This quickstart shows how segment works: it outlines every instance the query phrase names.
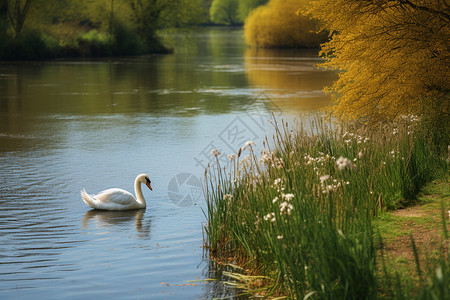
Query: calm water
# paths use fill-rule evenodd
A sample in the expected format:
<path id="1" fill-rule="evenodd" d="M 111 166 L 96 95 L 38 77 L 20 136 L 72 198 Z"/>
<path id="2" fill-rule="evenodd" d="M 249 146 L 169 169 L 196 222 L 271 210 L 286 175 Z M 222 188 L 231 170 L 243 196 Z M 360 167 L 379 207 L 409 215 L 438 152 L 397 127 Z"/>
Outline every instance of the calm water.
<path id="1" fill-rule="evenodd" d="M 281 118 L 292 119 L 301 113 L 312 113 L 330 101 L 320 90 L 334 79 L 334 74 L 318 71 L 314 66 L 318 61 L 314 52 L 253 50 L 245 47 L 241 30 L 203 29 L 195 32 L 168 35 L 167 40 L 177 51 L 173 55 L 87 61 L 68 60 L 49 62 L 0 64 L 0 299 L 66 299 L 107 297 L 111 299 L 151 299 L 210 298 L 222 295 L 223 289 L 219 284 L 188 281 L 210 278 L 210 266 L 202 250 L 202 229 L 204 200 L 201 193 L 200 181 L 204 168 L 212 158 L 209 153 L 213 147 L 221 150 L 224 165 L 226 155 L 234 152 L 248 140 L 253 140 L 260 146 L 263 136 L 272 132 L 266 121 L 272 112 Z M 149 207 L 145 210 L 122 212 L 106 212 L 91 210 L 81 201 L 79 191 L 83 188 L 92 193 L 111 187 L 118 187 L 133 191 L 134 176 L 143 172 L 149 174 L 154 191 L 143 190 Z"/>

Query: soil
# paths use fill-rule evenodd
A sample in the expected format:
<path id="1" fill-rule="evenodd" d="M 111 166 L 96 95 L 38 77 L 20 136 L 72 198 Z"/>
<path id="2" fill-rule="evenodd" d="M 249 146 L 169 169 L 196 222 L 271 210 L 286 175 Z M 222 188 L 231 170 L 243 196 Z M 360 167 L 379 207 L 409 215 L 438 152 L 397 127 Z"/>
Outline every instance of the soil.
<path id="1" fill-rule="evenodd" d="M 388 263 L 393 260 L 402 261 L 404 265 L 416 269 L 414 250 L 413 252 L 411 235 L 413 239 L 417 250 L 421 267 L 426 261 L 426 259 L 432 257 L 440 252 L 448 253 L 448 243 L 444 243 L 444 237 L 442 223 L 442 211 L 440 201 L 444 201 L 447 231 L 450 231 L 450 211 L 450 198 L 447 191 L 443 193 L 430 195 L 424 195 L 420 197 L 420 202 L 426 204 L 420 204 L 410 207 L 404 209 L 400 209 L 391 213 L 394 220 L 398 220 L 400 234 L 392 238 L 385 239 L 384 244 L 384 252 Z M 444 186 L 444 190 L 450 191 L 450 183 L 440 183 Z"/>

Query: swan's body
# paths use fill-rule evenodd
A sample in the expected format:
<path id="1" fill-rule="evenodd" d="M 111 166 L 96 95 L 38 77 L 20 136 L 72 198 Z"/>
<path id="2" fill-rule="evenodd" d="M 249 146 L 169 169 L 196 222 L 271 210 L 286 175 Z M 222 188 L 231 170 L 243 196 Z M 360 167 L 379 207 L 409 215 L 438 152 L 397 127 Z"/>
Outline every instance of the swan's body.
<path id="1" fill-rule="evenodd" d="M 145 174 L 141 174 L 136 177 L 134 184 L 136 199 L 132 194 L 127 191 L 122 189 L 114 188 L 108 189 L 101 192 L 96 195 L 91 195 L 87 193 L 84 189 L 81 192 L 81 196 L 83 200 L 86 204 L 92 208 L 96 209 L 107 210 L 124 210 L 141 209 L 146 207 L 146 202 L 143 195 L 141 188 L 141 183 L 146 184 L 149 189 L 152 190 L 149 177 Z"/>

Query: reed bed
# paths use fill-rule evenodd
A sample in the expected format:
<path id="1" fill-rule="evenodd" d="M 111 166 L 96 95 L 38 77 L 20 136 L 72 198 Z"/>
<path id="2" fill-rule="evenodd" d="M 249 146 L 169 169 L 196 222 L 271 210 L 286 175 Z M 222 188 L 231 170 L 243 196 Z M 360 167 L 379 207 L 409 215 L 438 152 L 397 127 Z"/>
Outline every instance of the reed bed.
<path id="1" fill-rule="evenodd" d="M 447 172 L 447 163 L 433 153 L 426 132 L 421 126 L 417 117 L 409 116 L 392 123 L 373 127 L 348 125 L 330 126 L 323 120 L 318 118 L 306 127 L 300 123 L 293 131 L 286 122 L 274 122 L 276 135 L 259 147 L 250 141 L 239 150 L 238 155 L 230 155 L 231 167 L 227 170 L 220 165 L 220 153 L 214 149 L 211 154 L 217 158 L 216 163 L 206 170 L 204 191 L 207 202 L 205 233 L 205 245 L 213 259 L 224 259 L 243 266 L 249 276 L 256 275 L 267 277 L 268 286 L 265 290 L 258 289 L 259 295 L 268 296 L 286 295 L 295 299 L 377 299 L 381 290 L 392 295 L 397 295 L 393 290 L 394 284 L 390 287 L 383 287 L 377 271 L 382 263 L 377 255 L 378 241 L 374 232 L 373 221 L 382 210 L 392 210 L 405 205 L 412 201 L 423 184 Z M 448 271 L 448 261 L 446 266 L 440 267 Z"/>

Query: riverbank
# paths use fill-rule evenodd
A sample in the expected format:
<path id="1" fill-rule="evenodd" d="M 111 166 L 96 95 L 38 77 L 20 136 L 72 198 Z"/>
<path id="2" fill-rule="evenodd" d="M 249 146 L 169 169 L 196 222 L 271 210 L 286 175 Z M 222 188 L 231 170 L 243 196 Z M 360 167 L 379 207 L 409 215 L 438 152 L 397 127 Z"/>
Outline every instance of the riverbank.
<path id="1" fill-rule="evenodd" d="M 259 153 L 251 142 L 241 149 L 238 157 L 231 157 L 234 166 L 228 171 L 224 171 L 219 165 L 211 168 L 207 175 L 206 197 L 208 204 L 205 246 L 214 258 L 244 267 L 245 275 L 260 275 L 258 288 L 253 291 L 268 296 L 288 295 L 293 298 L 313 297 L 311 299 L 334 298 L 342 299 L 353 298 L 362 299 L 381 297 L 399 298 L 403 295 L 425 295 L 434 291 L 445 296 L 447 281 L 435 275 L 437 270 L 447 272 L 449 264 L 444 249 L 426 269 L 416 263 L 416 268 L 421 270 L 420 277 L 433 283 L 420 285 L 421 290 L 408 279 L 399 278 L 397 269 L 382 268 L 390 263 L 383 253 L 386 238 L 376 223 L 391 211 L 414 204 L 418 193 L 426 183 L 436 178 L 447 176 L 447 162 L 434 153 L 427 130 L 415 116 L 373 128 L 348 126 L 332 130 L 322 121 L 318 121 L 307 130 L 305 125 L 292 131 L 287 124 L 279 124 L 273 144 L 266 141 L 264 149 Z M 417 253 L 417 243 L 411 242 L 413 253 Z M 442 281 L 444 289 L 436 289 Z"/>
<path id="2" fill-rule="evenodd" d="M 164 46 L 157 36 L 150 36 L 145 39 L 141 38 L 138 34 L 127 27 L 117 23 L 114 28 L 113 34 L 103 32 L 93 28 L 86 28 L 69 24 L 56 25 L 48 27 L 46 32 L 31 31 L 23 33 L 14 37 L 7 34 L 0 34 L 0 61 L 37 60 L 43 60 L 65 58 L 88 58 L 97 57 L 128 56 L 148 54 L 167 54 L 174 51 Z"/>
<path id="3" fill-rule="evenodd" d="M 442 270 L 443 295 L 441 292 L 442 299 L 450 297 L 450 282 L 448 264 L 448 236 L 450 212 L 448 210 L 450 206 L 450 176 L 445 178 L 435 180 L 426 185 L 418 195 L 416 204 L 406 208 L 384 213 L 375 222 L 375 226 L 379 232 L 383 241 L 378 253 L 386 268 L 387 274 L 397 274 L 401 279 L 396 284 L 402 284 L 401 290 L 410 292 L 410 298 L 420 291 L 419 287 L 424 286 L 425 279 L 429 282 L 434 282 L 430 277 L 436 276 Z M 425 284 L 425 288 L 421 290 L 422 298 L 430 299 L 432 288 Z M 443 263 L 447 268 L 439 268 Z M 447 244 L 442 242 L 447 240 Z"/>

